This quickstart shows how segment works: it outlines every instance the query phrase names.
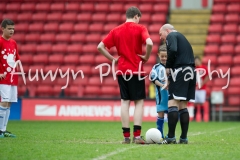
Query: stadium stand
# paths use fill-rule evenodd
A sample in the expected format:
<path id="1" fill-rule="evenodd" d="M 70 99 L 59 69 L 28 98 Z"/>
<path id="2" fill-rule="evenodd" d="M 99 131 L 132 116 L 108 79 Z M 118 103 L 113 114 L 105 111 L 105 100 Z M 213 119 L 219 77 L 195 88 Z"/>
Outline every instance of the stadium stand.
<path id="1" fill-rule="evenodd" d="M 39 79 L 41 79 L 40 70 L 41 68 L 45 74 L 51 69 L 54 73 L 57 68 L 61 68 L 65 71 L 72 66 L 74 71 L 83 70 L 85 78 L 78 81 L 71 81 L 68 88 L 64 90 L 58 88 L 63 85 L 59 82 L 60 76 L 58 72 L 56 80 L 45 83 L 40 80 L 36 83 L 27 81 L 27 86 L 23 84 L 22 80 L 19 81 L 19 95 L 22 96 L 28 93 L 30 97 L 40 96 L 59 96 L 63 91 L 66 96 L 86 98 L 84 97 L 119 97 L 119 92 L 116 81 L 111 80 L 112 74 L 105 78 L 103 83 L 107 86 L 106 88 L 100 84 L 99 80 L 95 79 L 96 73 L 95 67 L 101 63 L 109 63 L 107 59 L 99 55 L 96 48 L 101 39 L 114 27 L 125 21 L 125 12 L 127 8 L 133 5 L 139 7 L 143 15 L 140 23 L 146 25 L 155 44 L 152 55 L 146 67 L 149 73 L 149 66 L 153 66 L 156 62 L 156 53 L 160 41 L 157 37 L 160 26 L 166 22 L 170 4 L 169 0 L 156 1 L 158 0 L 142 1 L 139 2 L 128 0 L 110 2 L 80 0 L 70 1 L 57 1 L 53 0 L 45 1 L 36 0 L 38 1 L 22 1 L 14 2 L 0 1 L 1 18 L 9 18 L 15 21 L 16 27 L 14 38 L 18 43 L 20 54 L 25 73 L 31 68 L 32 77 L 38 68 Z M 115 49 L 110 49 L 114 56 L 117 56 Z M 146 80 L 147 88 L 149 85 L 148 78 Z M 95 85 L 91 86 L 96 80 Z"/>

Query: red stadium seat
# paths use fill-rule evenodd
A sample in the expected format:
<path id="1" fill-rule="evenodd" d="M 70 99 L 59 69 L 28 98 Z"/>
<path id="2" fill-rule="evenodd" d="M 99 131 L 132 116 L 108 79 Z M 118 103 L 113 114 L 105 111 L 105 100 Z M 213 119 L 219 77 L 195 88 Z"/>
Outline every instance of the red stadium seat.
<path id="1" fill-rule="evenodd" d="M 37 45 L 37 47 L 36 51 L 39 53 L 45 52 L 46 53 L 51 53 L 52 49 L 52 45 L 50 44 L 39 44 L 41 45 Z"/>
<path id="2" fill-rule="evenodd" d="M 103 86 L 113 86 L 117 87 L 118 86 L 118 82 L 117 77 L 114 81 L 113 75 L 112 77 L 109 73 L 109 76 L 105 77 L 103 77 Z"/>
<path id="3" fill-rule="evenodd" d="M 94 4 L 92 3 L 82 3 L 80 7 L 81 9 L 81 11 L 86 12 L 93 12 L 94 10 Z"/>
<path id="4" fill-rule="evenodd" d="M 96 65 L 91 68 L 91 75 L 95 75 L 99 77 L 100 77 L 101 72 L 103 74 L 110 72 L 109 73 L 110 75 L 111 71 L 111 66 L 109 67 L 104 64 L 104 66 L 101 67 L 102 70 L 100 72 L 100 68 L 95 68 L 96 67 L 99 65 L 103 64 L 104 63 L 98 63 L 100 64 L 97 63 Z"/>
<path id="5" fill-rule="evenodd" d="M 17 19 L 17 15 L 19 15 L 15 12 L 10 13 L 12 12 L 3 14 L 2 19 L 10 19 L 14 21 L 18 20 Z"/>
<path id="6" fill-rule="evenodd" d="M 235 87 L 229 86 L 227 89 L 228 96 L 229 95 L 238 95 L 240 92 L 240 88 L 239 87 Z"/>
<path id="7" fill-rule="evenodd" d="M 62 13 L 60 12 L 55 12 L 47 14 L 47 18 L 46 18 L 48 22 L 56 21 L 60 21 L 62 18 Z"/>
<path id="8" fill-rule="evenodd" d="M 221 87 L 221 88 L 227 85 L 228 78 L 227 80 L 226 76 L 225 78 L 213 78 L 212 80 L 215 88 L 216 87 Z"/>
<path id="9" fill-rule="evenodd" d="M 224 15 L 222 14 L 212 14 L 210 18 L 210 22 L 213 23 L 222 23 L 226 20 L 224 20 Z"/>
<path id="10" fill-rule="evenodd" d="M 18 42 L 23 43 L 25 42 L 25 34 L 21 33 L 16 33 L 13 35 L 13 39 L 18 43 Z"/>
<path id="11" fill-rule="evenodd" d="M 110 4 L 110 11 L 113 12 L 121 12 L 125 11 L 124 8 L 123 3 L 112 3 L 114 4 Z"/>
<path id="12" fill-rule="evenodd" d="M 22 45 L 20 49 L 21 53 L 25 53 L 23 54 L 27 53 L 31 53 L 34 54 L 36 51 L 37 45 L 35 44 L 24 44 L 26 45 Z"/>
<path id="13" fill-rule="evenodd" d="M 239 106 L 240 102 L 240 97 L 238 96 L 229 96 L 228 99 L 228 104 L 231 105 L 235 106 Z"/>
<path id="14" fill-rule="evenodd" d="M 65 8 L 65 4 L 60 2 L 56 2 L 58 3 L 52 3 L 50 7 L 50 9 L 52 12 L 57 11 L 59 11 L 64 12 Z"/>
<path id="15" fill-rule="evenodd" d="M 152 54 L 147 62 L 147 64 L 151 65 L 155 65 L 157 62 L 157 56 L 153 54 Z"/>
<path id="16" fill-rule="evenodd" d="M 71 42 L 74 43 L 78 43 L 78 44 L 80 43 L 78 42 L 83 43 L 86 41 L 86 35 L 82 33 L 78 33 L 76 34 L 72 34 L 70 38 Z"/>
<path id="17" fill-rule="evenodd" d="M 57 71 L 57 75 L 59 71 L 58 72 L 59 67 L 60 69 L 59 64 L 49 64 L 51 65 L 46 65 L 43 70 L 45 74 L 49 72 L 52 72 L 54 75 Z"/>
<path id="18" fill-rule="evenodd" d="M 29 12 L 25 13 L 25 12 L 17 15 L 17 21 L 21 22 L 22 23 L 27 21 L 29 24 L 29 22 L 32 18 L 32 13 L 27 13 Z"/>
<path id="19" fill-rule="evenodd" d="M 230 3 L 227 7 L 227 12 L 230 13 L 239 13 L 240 11 L 240 4 L 231 3 L 233 4 Z"/>
<path id="20" fill-rule="evenodd" d="M 119 22 L 120 18 L 121 20 L 121 15 L 119 14 L 114 13 L 116 14 L 111 13 L 113 14 L 108 14 L 106 17 L 106 21 L 109 22 Z"/>
<path id="21" fill-rule="evenodd" d="M 139 5 L 139 10 L 142 12 L 147 12 L 148 14 L 152 12 L 153 12 L 153 5 L 149 3 L 143 3 Z"/>
<path id="22" fill-rule="evenodd" d="M 61 34 L 57 34 L 55 40 L 57 42 L 64 42 L 69 43 L 70 41 L 70 36 L 72 35 L 65 33 L 59 33 Z"/>
<path id="23" fill-rule="evenodd" d="M 77 65 L 79 62 L 79 55 L 65 55 L 63 60 L 65 64 L 70 64 Z"/>
<path id="24" fill-rule="evenodd" d="M 238 56 L 234 56 L 233 59 L 233 64 L 235 65 L 239 65 L 240 63 L 240 55 L 236 55 Z M 239 46 L 239 48 L 240 48 L 240 47 Z M 240 52 L 240 49 L 239 50 Z"/>
<path id="25" fill-rule="evenodd" d="M 72 12 L 63 14 L 62 19 L 64 21 L 69 21 L 73 22 L 77 20 L 77 13 L 70 13 Z"/>
<path id="26" fill-rule="evenodd" d="M 133 6 L 138 7 L 139 3 L 135 2 L 131 2 L 131 3 L 124 4 L 124 9 L 125 11 L 129 8 Z"/>
<path id="27" fill-rule="evenodd" d="M 110 62 L 107 58 L 100 54 L 101 55 L 96 55 L 95 57 L 95 61 L 94 59 L 95 63 L 95 64 L 100 65 L 98 64 L 109 63 L 111 64 L 111 60 Z"/>
<path id="28" fill-rule="evenodd" d="M 111 97 L 115 97 L 121 95 L 119 94 L 119 90 L 116 90 L 118 89 L 114 86 L 102 86 L 101 89 L 101 95 L 104 96 Z"/>
<path id="29" fill-rule="evenodd" d="M 29 23 L 21 23 L 19 24 L 15 24 L 15 31 L 17 31 L 18 33 L 21 32 L 25 32 L 23 33 L 28 32 Z M 15 34 L 16 34 L 17 33 L 15 33 Z"/>
<path id="30" fill-rule="evenodd" d="M 223 56 L 219 56 L 217 59 L 217 63 L 222 65 L 225 64 L 231 65 L 233 61 L 232 58 L 232 56 L 230 55 L 221 55 Z"/>
<path id="31" fill-rule="evenodd" d="M 237 34 L 236 40 L 239 45 L 240 43 L 240 33 L 238 36 Z"/>
<path id="32" fill-rule="evenodd" d="M 76 71 L 82 71 L 84 75 L 91 75 L 91 68 L 94 66 L 88 65 L 81 65 L 76 67 Z"/>
<path id="33" fill-rule="evenodd" d="M 167 14 L 168 13 L 169 5 L 167 4 L 154 4 L 153 6 L 153 10 L 156 14 L 157 12 Z"/>
<path id="34" fill-rule="evenodd" d="M 165 23 L 166 21 L 166 15 L 164 14 L 154 14 L 151 16 L 151 20 L 155 22 L 156 23 Z M 159 29 L 160 29 L 160 28 L 159 27 Z"/>
<path id="35" fill-rule="evenodd" d="M 96 43 L 97 42 L 98 44 L 101 40 L 101 34 L 88 34 L 86 37 L 86 41 L 89 43 L 93 43 L 91 42 Z"/>
<path id="36" fill-rule="evenodd" d="M 83 22 L 90 22 L 91 20 L 92 14 L 90 13 L 81 13 L 77 15 L 77 21 L 82 23 Z"/>
<path id="37" fill-rule="evenodd" d="M 150 36 L 152 41 L 153 41 L 154 44 L 160 44 L 160 36 L 156 34 L 154 35 L 152 35 Z"/>
<path id="38" fill-rule="evenodd" d="M 74 24 L 69 22 L 64 23 L 60 24 L 59 29 L 60 32 L 72 32 L 74 28 Z"/>
<path id="39" fill-rule="evenodd" d="M 36 92 L 36 96 L 46 97 L 51 96 L 53 95 L 53 91 L 52 93 L 53 88 L 52 85 L 41 85 L 37 87 Z"/>
<path id="40" fill-rule="evenodd" d="M 34 75 L 33 74 L 37 72 L 35 71 L 38 71 L 38 74 L 42 68 L 44 71 L 44 67 L 45 68 L 43 64 L 38 64 L 36 65 L 31 65 L 29 68 L 29 72 L 31 72 L 32 73 L 32 79 Z M 36 80 L 31 83 L 34 83 L 36 84 L 40 82 L 35 82 Z M 29 75 L 28 74 L 28 76 L 29 76 Z"/>
<path id="41" fill-rule="evenodd" d="M 233 44 L 233 46 L 236 42 L 236 35 L 232 34 L 225 34 L 227 35 L 223 35 L 221 38 L 221 42 L 225 44 Z"/>
<path id="42" fill-rule="evenodd" d="M 238 76 L 239 77 L 234 77 L 230 79 L 230 86 L 233 87 L 231 86 L 240 87 L 240 77 Z"/>
<path id="43" fill-rule="evenodd" d="M 43 23 L 38 23 L 40 22 L 36 23 L 33 23 L 29 25 L 28 30 L 32 32 L 36 32 L 41 33 L 43 30 Z"/>
<path id="44" fill-rule="evenodd" d="M 87 44 L 83 46 L 82 51 L 85 53 L 83 54 L 97 53 L 97 44 Z"/>
<path id="45" fill-rule="evenodd" d="M 68 87 L 65 89 L 65 92 L 66 96 L 78 97 L 82 97 L 83 95 L 84 87 L 82 86 L 77 85 L 73 85 Z"/>
<path id="46" fill-rule="evenodd" d="M 217 63 L 217 57 L 214 55 L 210 56 L 204 56 L 202 60 L 202 62 L 204 65 L 208 65 L 208 61 L 211 65 L 216 65 Z"/>
<path id="47" fill-rule="evenodd" d="M 25 54 L 21 55 L 20 59 L 23 66 L 32 64 L 33 59 L 33 55 L 31 54 Z"/>
<path id="48" fill-rule="evenodd" d="M 153 24 L 148 27 L 150 28 L 148 28 L 150 33 L 158 33 L 160 28 L 162 25 L 163 24 Z"/>
<path id="49" fill-rule="evenodd" d="M 212 13 L 215 13 L 213 14 L 218 13 L 225 13 L 227 10 L 226 4 L 217 4 L 213 5 L 212 9 Z"/>
<path id="50" fill-rule="evenodd" d="M 40 36 L 40 40 L 42 43 L 47 42 L 49 42 L 54 43 L 55 41 L 55 34 L 51 33 L 47 33 L 45 34 L 41 34 Z"/>
<path id="51" fill-rule="evenodd" d="M 40 34 L 36 33 L 35 34 L 33 33 L 31 34 L 26 34 L 25 39 L 26 42 L 31 42 L 38 43 L 40 40 Z"/>
<path id="52" fill-rule="evenodd" d="M 240 53 L 240 45 L 237 45 L 234 50 L 235 50 L 236 55 L 237 54 Z"/>
<path id="53" fill-rule="evenodd" d="M 52 22 L 50 23 L 46 23 L 44 26 L 44 31 L 47 32 L 58 32 L 59 24 L 57 23 Z"/>
<path id="54" fill-rule="evenodd" d="M 228 23 L 238 23 L 239 21 L 239 14 L 227 14 L 225 17 L 225 22 Z"/>
<path id="55" fill-rule="evenodd" d="M 51 54 L 53 55 L 49 55 L 48 60 L 49 64 L 62 64 L 63 62 L 63 55 L 61 54 Z"/>
<path id="56" fill-rule="evenodd" d="M 103 31 L 107 33 L 109 32 L 114 28 L 118 26 L 118 24 L 116 23 L 111 23 L 104 25 L 104 27 Z"/>
<path id="57" fill-rule="evenodd" d="M 43 12 L 39 12 L 41 13 L 36 13 L 32 15 L 32 21 L 38 21 L 43 22 L 41 21 L 45 22 L 47 18 L 47 13 Z"/>
<path id="58" fill-rule="evenodd" d="M 81 65 L 82 64 L 93 64 L 94 62 L 94 55 L 92 54 L 88 54 L 88 53 L 85 55 L 81 55 L 79 59 Z"/>
<path id="59" fill-rule="evenodd" d="M 96 13 L 92 15 L 92 20 L 91 18 L 92 22 L 105 22 L 106 18 L 106 14 L 104 13 Z"/>
<path id="60" fill-rule="evenodd" d="M 21 4 L 19 3 L 13 2 L 15 3 L 7 3 L 6 7 L 6 11 L 11 12 L 18 12 L 20 10 Z"/>
<path id="61" fill-rule="evenodd" d="M 76 68 L 76 65 L 72 64 L 71 65 L 70 64 L 64 65 L 60 66 L 59 70 L 60 68 L 63 74 L 64 74 L 68 71 L 71 75 L 72 70 L 73 71 L 75 72 Z"/>
<path id="62" fill-rule="evenodd" d="M 235 54 L 234 47 L 234 46 L 230 44 L 225 44 L 227 45 L 221 45 L 219 50 L 220 52 L 220 54 Z"/>
<path id="63" fill-rule="evenodd" d="M 99 3 L 95 5 L 95 11 L 98 12 L 108 12 L 109 10 L 109 4 L 107 3 Z"/>
<path id="64" fill-rule="evenodd" d="M 35 6 L 36 11 L 43 11 L 47 12 L 50 11 L 50 3 L 41 3 L 43 2 L 36 4 L 36 8 Z"/>
<path id="65" fill-rule="evenodd" d="M 219 54 L 219 46 L 217 45 L 209 45 L 205 46 L 204 50 L 204 54 L 209 55 L 210 54 L 214 55 Z"/>
<path id="66" fill-rule="evenodd" d="M 232 67 L 231 68 L 231 76 L 240 76 L 240 66 L 234 66 Z M 239 91 L 239 93 L 240 93 L 240 92 Z"/>
<path id="67" fill-rule="evenodd" d="M 208 35 L 207 38 L 207 44 L 220 44 L 221 40 L 220 35 L 218 34 L 210 34 L 212 35 Z"/>
<path id="68" fill-rule="evenodd" d="M 217 33 L 218 34 L 222 33 L 223 29 L 223 27 L 221 23 L 219 24 L 213 24 L 209 25 L 208 32 L 209 34 L 213 33 Z"/>
<path id="69" fill-rule="evenodd" d="M 76 2 L 77 3 L 72 3 L 70 2 L 66 4 L 66 11 L 69 12 L 75 12 L 73 11 L 78 12 L 79 12 L 80 8 L 80 3 Z"/>
<path id="70" fill-rule="evenodd" d="M 224 24 L 223 31 L 225 33 L 231 33 L 236 34 L 238 32 L 237 28 L 237 24 L 226 24 L 225 26 Z"/>
<path id="71" fill-rule="evenodd" d="M 100 80 L 100 76 L 93 76 L 89 78 L 88 83 L 89 86 L 101 86 L 102 84 L 102 82 Z"/>
<path id="72" fill-rule="evenodd" d="M 84 32 L 84 33 L 88 32 L 89 26 L 89 24 L 87 23 L 78 23 L 74 25 L 74 32 Z"/>
<path id="73" fill-rule="evenodd" d="M 53 52 L 57 53 L 55 52 L 60 53 L 66 53 L 67 49 L 67 45 L 65 44 L 64 44 L 58 43 L 60 44 L 56 44 L 52 46 L 52 52 L 55 53 Z"/>
<path id="74" fill-rule="evenodd" d="M 68 54 L 75 53 L 80 54 L 82 51 L 82 45 L 80 44 L 70 44 L 72 45 L 68 45 L 67 48 L 67 52 Z"/>
<path id="75" fill-rule="evenodd" d="M 101 93 L 100 86 L 87 86 L 84 91 L 84 94 L 82 95 L 89 97 L 96 97 L 100 95 Z"/>
<path id="76" fill-rule="evenodd" d="M 34 55 L 33 58 L 33 63 L 36 64 L 47 64 L 48 62 L 48 55 L 46 54 L 41 54 L 39 55 Z"/>
<path id="77" fill-rule="evenodd" d="M 82 77 L 79 73 L 75 79 L 73 79 L 72 83 L 73 85 L 86 86 L 88 83 L 88 76 L 86 76 Z"/>
<path id="78" fill-rule="evenodd" d="M 21 4 L 20 10 L 26 12 L 28 11 L 33 12 L 35 11 L 35 3 L 29 3 L 25 2 Z"/>
<path id="79" fill-rule="evenodd" d="M 58 85 L 54 85 L 53 88 L 53 92 L 52 90 L 53 94 L 54 97 L 59 97 L 62 91 L 61 87 L 63 86 Z"/>
<path id="80" fill-rule="evenodd" d="M 149 23 L 151 21 L 151 17 L 150 14 L 143 14 L 141 17 L 140 22 L 142 22 L 140 23 L 145 22 Z"/>
<path id="81" fill-rule="evenodd" d="M 89 31 L 92 32 L 102 32 L 103 30 L 103 24 L 101 23 L 94 23 L 89 26 Z"/>

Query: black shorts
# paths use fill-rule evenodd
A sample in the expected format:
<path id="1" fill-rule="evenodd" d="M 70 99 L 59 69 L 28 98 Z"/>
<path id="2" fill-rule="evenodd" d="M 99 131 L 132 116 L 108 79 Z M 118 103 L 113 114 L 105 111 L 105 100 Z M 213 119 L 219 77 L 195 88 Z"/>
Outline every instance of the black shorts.
<path id="1" fill-rule="evenodd" d="M 177 74 L 176 79 L 170 78 L 169 91 L 169 100 L 173 99 L 177 100 L 181 100 L 186 101 L 195 102 L 195 96 L 196 78 L 196 74 L 194 71 L 195 68 L 194 67 L 190 67 L 188 70 L 186 67 L 182 67 L 182 71 L 181 69 Z M 191 73 L 190 69 L 191 68 L 192 72 Z M 186 69 L 185 72 L 184 69 Z M 173 77 L 173 75 L 171 76 Z M 176 70 L 175 71 L 176 73 Z"/>
<path id="2" fill-rule="evenodd" d="M 139 80 L 138 75 L 133 75 L 131 79 L 129 80 L 128 80 L 130 76 L 131 75 L 127 75 L 126 77 L 126 81 L 122 75 L 119 75 L 118 77 L 117 75 L 119 87 L 120 89 L 121 99 L 126 100 L 139 100 L 144 99 L 146 98 L 145 87 L 145 79 L 141 80 Z"/>

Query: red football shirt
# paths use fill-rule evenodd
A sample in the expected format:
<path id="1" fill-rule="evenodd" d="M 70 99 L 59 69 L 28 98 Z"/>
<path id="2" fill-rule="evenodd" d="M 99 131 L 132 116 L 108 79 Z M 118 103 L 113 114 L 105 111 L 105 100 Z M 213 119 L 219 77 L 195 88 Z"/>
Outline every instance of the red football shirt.
<path id="1" fill-rule="evenodd" d="M 131 73 L 125 71 L 129 70 L 134 74 L 139 74 L 133 72 L 138 72 L 138 69 L 140 64 L 141 58 L 137 54 L 141 55 L 143 54 L 142 49 L 142 44 L 146 44 L 146 39 L 150 37 L 148 32 L 145 26 L 132 22 L 127 22 L 119 26 L 110 31 L 110 32 L 103 40 L 104 45 L 109 49 L 114 46 L 116 46 L 116 48 L 120 57 L 118 61 L 118 70 L 122 71 L 124 75 L 125 73 L 130 74 Z M 141 70 L 143 73 L 143 66 L 142 64 Z M 121 75 L 119 72 L 116 74 Z"/>
<path id="2" fill-rule="evenodd" d="M 16 42 L 13 39 L 7 40 L 2 37 L 0 39 L 0 74 L 6 74 L 6 75 L 5 79 L 0 80 L 0 84 L 14 85 L 18 85 L 18 75 L 13 75 L 12 80 L 11 79 L 11 73 L 14 69 L 15 62 L 18 60 L 19 60 L 19 56 Z M 15 67 L 15 72 L 17 72 L 16 68 Z"/>
<path id="3" fill-rule="evenodd" d="M 202 65 L 194 67 L 197 69 L 198 68 L 202 69 L 206 71 L 206 74 L 205 75 L 201 77 L 201 81 L 203 81 L 204 80 L 207 75 L 208 77 L 208 70 L 206 66 Z M 199 89 L 204 90 L 206 89 L 206 84 L 205 84 Z M 200 69 L 199 74 L 202 75 L 204 71 L 201 71 Z M 198 89 L 199 91 L 198 83 L 196 83 L 196 89 Z"/>

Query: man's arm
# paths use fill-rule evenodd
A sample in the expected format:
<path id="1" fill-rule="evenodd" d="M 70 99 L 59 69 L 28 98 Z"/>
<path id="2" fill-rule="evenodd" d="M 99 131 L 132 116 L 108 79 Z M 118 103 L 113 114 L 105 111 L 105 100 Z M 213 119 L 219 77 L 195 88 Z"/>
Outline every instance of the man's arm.
<path id="1" fill-rule="evenodd" d="M 144 62 L 145 64 L 147 62 L 150 56 L 152 49 L 153 43 L 151 39 L 149 38 L 147 38 L 146 41 L 146 54 L 144 55 L 139 55 Z"/>
<path id="2" fill-rule="evenodd" d="M 103 42 L 100 42 L 97 47 L 98 51 L 108 59 L 108 60 L 113 61 L 113 60 L 117 61 L 118 60 L 114 58 L 105 48 L 105 46 Z"/>

